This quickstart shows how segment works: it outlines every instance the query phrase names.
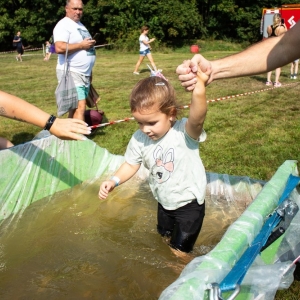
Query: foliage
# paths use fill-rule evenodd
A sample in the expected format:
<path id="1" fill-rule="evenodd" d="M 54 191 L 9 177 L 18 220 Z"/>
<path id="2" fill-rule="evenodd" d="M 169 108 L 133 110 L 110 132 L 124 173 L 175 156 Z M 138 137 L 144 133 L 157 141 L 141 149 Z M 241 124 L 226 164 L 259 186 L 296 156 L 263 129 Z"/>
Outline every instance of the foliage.
<path id="1" fill-rule="evenodd" d="M 146 0 L 86 0 L 82 21 L 89 30 L 91 34 L 100 33 L 99 43 L 114 43 L 118 50 L 132 50 L 137 48 L 137 39 L 140 27 L 146 24 L 150 26 L 150 35 L 156 37 L 158 47 L 181 47 L 198 39 L 218 39 L 248 43 L 252 43 L 261 39 L 260 31 L 261 13 L 263 7 L 278 7 L 283 3 L 288 4 L 296 1 L 288 0 L 281 3 L 268 0 L 204 0 L 200 1 L 194 0 L 172 0 L 168 1 Z M 64 8 L 65 0 L 52 1 L 48 0 L 0 0 L 0 50 L 12 50 L 12 39 L 17 30 L 21 31 L 25 46 L 29 45 L 39 47 L 44 42 L 51 37 L 54 26 L 65 14 Z"/>

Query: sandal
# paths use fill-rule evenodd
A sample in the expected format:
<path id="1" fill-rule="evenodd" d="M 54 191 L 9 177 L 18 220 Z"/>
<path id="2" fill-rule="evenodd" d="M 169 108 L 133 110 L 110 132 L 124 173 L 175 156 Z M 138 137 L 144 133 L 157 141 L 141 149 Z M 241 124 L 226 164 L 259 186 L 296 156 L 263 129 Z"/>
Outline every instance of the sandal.
<path id="1" fill-rule="evenodd" d="M 279 82 L 274 82 L 274 87 L 281 87 L 282 84 Z"/>

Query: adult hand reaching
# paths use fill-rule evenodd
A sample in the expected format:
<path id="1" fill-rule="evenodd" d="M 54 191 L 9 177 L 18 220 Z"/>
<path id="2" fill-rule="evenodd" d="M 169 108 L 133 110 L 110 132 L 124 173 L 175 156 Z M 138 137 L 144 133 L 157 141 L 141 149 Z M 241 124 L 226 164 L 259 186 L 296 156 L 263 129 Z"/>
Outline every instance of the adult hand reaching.
<path id="1" fill-rule="evenodd" d="M 197 54 L 190 60 L 185 60 L 182 64 L 177 67 L 176 72 L 179 76 L 178 77 L 181 82 L 181 85 L 188 91 L 192 91 L 195 87 L 196 82 L 197 84 L 197 73 L 198 67 L 200 68 L 202 72 L 209 76 L 209 78 L 206 84 L 209 84 L 213 79 L 211 75 L 212 75 L 212 69 L 211 62 L 205 59 L 202 55 L 198 54 Z"/>
<path id="2" fill-rule="evenodd" d="M 86 137 L 82 136 L 81 134 L 87 135 L 91 133 L 91 128 L 87 126 L 85 122 L 81 120 L 68 118 L 69 119 L 62 119 L 56 118 L 53 124 L 50 129 L 50 133 L 56 136 L 61 139 L 68 140 L 86 140 Z"/>
<path id="3" fill-rule="evenodd" d="M 43 129 L 47 123 L 50 117 L 50 114 L 29 103 L 22 99 L 15 96 L 2 91 L 0 91 L 0 116 L 20 121 L 29 123 L 37 126 Z M 62 119 L 56 118 L 50 128 L 50 132 L 59 138 L 69 140 L 84 140 L 87 138 L 81 135 L 82 134 L 87 135 L 91 133 L 91 129 L 85 122 L 78 119 Z"/>

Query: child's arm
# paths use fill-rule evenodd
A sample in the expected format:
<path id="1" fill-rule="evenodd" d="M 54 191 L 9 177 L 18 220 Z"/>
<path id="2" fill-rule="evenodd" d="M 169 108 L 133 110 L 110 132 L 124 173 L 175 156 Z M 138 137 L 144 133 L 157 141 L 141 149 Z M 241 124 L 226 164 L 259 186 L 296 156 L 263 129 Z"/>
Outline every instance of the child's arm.
<path id="1" fill-rule="evenodd" d="M 121 166 L 117 171 L 112 178 L 115 178 L 113 179 L 107 180 L 102 183 L 100 187 L 99 194 L 98 194 L 100 199 L 105 199 L 108 195 L 108 193 L 112 191 L 115 187 L 125 182 L 131 178 L 139 169 L 140 168 L 140 164 L 136 165 L 131 165 L 126 162 L 121 165 Z"/>
<path id="2" fill-rule="evenodd" d="M 186 130 L 189 136 L 197 140 L 201 134 L 207 110 L 207 106 L 205 90 L 205 84 L 209 77 L 204 73 L 200 69 L 198 66 L 197 77 L 197 82 L 192 94 L 192 98 L 189 115 L 188 120 L 186 124 Z"/>

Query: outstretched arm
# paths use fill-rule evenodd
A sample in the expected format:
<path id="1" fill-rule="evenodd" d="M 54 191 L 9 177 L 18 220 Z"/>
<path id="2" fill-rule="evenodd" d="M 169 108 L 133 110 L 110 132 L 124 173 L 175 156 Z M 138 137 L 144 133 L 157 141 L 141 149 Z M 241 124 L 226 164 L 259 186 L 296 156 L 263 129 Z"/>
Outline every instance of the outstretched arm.
<path id="1" fill-rule="evenodd" d="M 116 181 L 111 179 L 103 182 L 100 187 L 99 193 L 98 195 L 100 199 L 105 199 L 108 195 L 108 193 L 112 191 L 115 187 L 125 182 L 135 175 L 138 170 L 139 170 L 140 166 L 139 164 L 137 165 L 131 165 L 126 162 L 124 162 L 116 172 L 113 176 L 118 180 Z"/>
<path id="2" fill-rule="evenodd" d="M 208 76 L 199 69 L 197 72 L 197 82 L 193 91 L 191 104 L 189 114 L 188 120 L 186 124 L 186 130 L 189 136 L 197 140 L 201 134 L 207 110 L 207 104 L 205 90 L 205 86 L 207 79 L 208 81 Z"/>
<path id="3" fill-rule="evenodd" d="M 35 106 L 17 97 L 7 93 L 0 91 L 0 116 L 2 116 L 24 122 L 30 123 L 39 127 L 44 128 L 50 116 L 49 114 L 41 110 Z M 76 119 L 62 119 L 56 118 L 50 130 L 51 133 L 62 139 L 82 140 L 86 138 L 77 134 L 89 134 L 91 130 L 86 123 L 80 120 Z"/>
<path id="4" fill-rule="evenodd" d="M 207 61 L 202 55 L 197 54 L 190 60 L 185 61 L 182 65 L 178 66 L 176 71 L 179 75 L 179 79 L 187 90 L 193 90 L 196 79 L 195 69 L 196 71 L 198 65 L 204 73 L 210 76 L 208 82 L 209 83 L 215 80 L 259 74 L 267 72 L 283 66 L 291 62 L 300 57 L 300 37 L 299 33 L 300 29 L 300 21 L 296 25 L 285 33 L 277 37 L 269 38 L 252 46 L 241 52 L 224 58 L 213 61 Z"/>

